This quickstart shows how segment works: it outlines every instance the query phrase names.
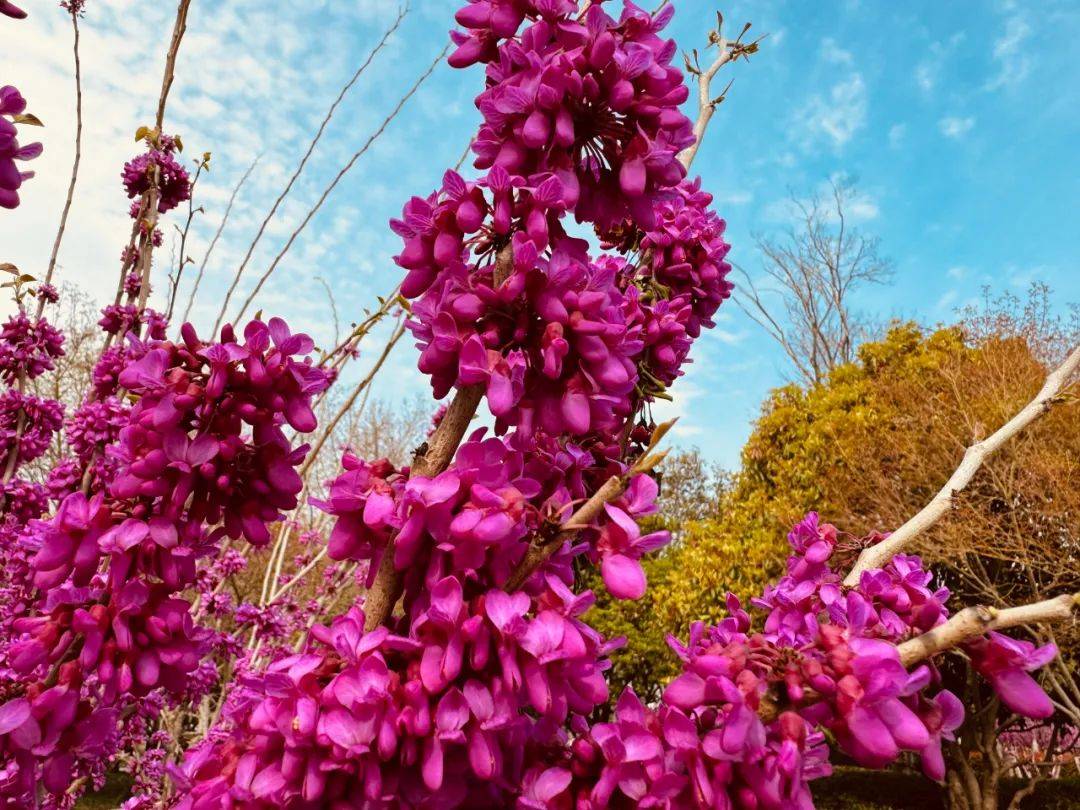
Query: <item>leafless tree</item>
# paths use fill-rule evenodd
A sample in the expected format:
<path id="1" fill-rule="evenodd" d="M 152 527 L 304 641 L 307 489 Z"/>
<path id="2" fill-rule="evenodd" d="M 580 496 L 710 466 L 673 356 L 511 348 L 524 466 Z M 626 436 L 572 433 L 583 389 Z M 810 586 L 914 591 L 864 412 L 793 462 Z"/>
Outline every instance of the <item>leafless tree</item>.
<path id="1" fill-rule="evenodd" d="M 886 282 L 891 274 L 891 263 L 879 255 L 879 238 L 865 234 L 853 226 L 851 211 L 859 195 L 852 181 L 831 181 L 828 196 L 815 195 L 808 200 L 790 195 L 797 221 L 780 238 L 758 237 L 756 241 L 762 260 L 763 277 L 756 282 L 740 267 L 744 282 L 735 297 L 736 303 L 780 345 L 804 381 L 813 384 L 821 382 L 833 368 L 854 359 L 855 348 L 868 330 L 852 309 L 852 294 L 861 286 Z"/>

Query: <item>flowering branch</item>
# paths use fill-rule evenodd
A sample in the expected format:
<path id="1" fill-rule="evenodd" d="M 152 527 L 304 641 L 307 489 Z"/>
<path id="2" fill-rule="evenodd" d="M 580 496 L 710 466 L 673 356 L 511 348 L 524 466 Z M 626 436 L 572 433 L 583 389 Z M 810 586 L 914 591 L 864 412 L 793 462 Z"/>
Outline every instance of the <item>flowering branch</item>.
<path id="1" fill-rule="evenodd" d="M 892 558 L 910 545 L 913 540 L 937 523 L 952 507 L 956 495 L 964 490 L 987 458 L 1034 421 L 1046 414 L 1055 402 L 1059 401 L 1062 390 L 1069 384 L 1080 365 L 1080 345 L 1074 349 L 1060 366 L 1047 376 L 1043 386 L 1034 399 L 1004 425 L 987 438 L 968 447 L 959 466 L 944 486 L 922 510 L 882 541 L 863 550 L 843 583 L 850 587 L 856 585 L 865 571 L 882 567 Z"/>
<path id="2" fill-rule="evenodd" d="M 460 389 L 455 395 L 438 427 L 414 457 L 411 475 L 431 477 L 444 471 L 449 465 L 469 426 L 484 395 L 484 386 L 477 384 Z M 401 593 L 401 576 L 394 566 L 394 540 L 391 539 L 383 556 L 374 583 L 365 596 L 365 629 L 370 630 L 384 624 L 390 616 Z M 497 254 L 495 274 L 496 286 L 506 279 L 512 270 L 513 256 L 512 247 L 508 244 Z"/>
<path id="3" fill-rule="evenodd" d="M 1063 621 L 1073 618 L 1080 601 L 1080 593 L 1065 595 L 1021 606 L 999 609 L 987 606 L 973 606 L 963 609 L 944 623 L 920 635 L 897 646 L 901 662 L 908 667 L 981 636 L 991 631 Z"/>
<path id="4" fill-rule="evenodd" d="M 574 538 L 579 532 L 592 526 L 600 519 L 606 505 L 618 499 L 625 491 L 635 476 L 650 473 L 659 466 L 667 455 L 667 450 L 653 454 L 647 453 L 624 474 L 611 476 L 570 518 L 555 536 L 549 539 L 538 536 L 530 546 L 525 556 L 511 575 L 504 588 L 508 592 L 518 591 L 540 566 L 566 543 Z M 661 425 L 657 430 L 666 433 L 674 421 Z"/>

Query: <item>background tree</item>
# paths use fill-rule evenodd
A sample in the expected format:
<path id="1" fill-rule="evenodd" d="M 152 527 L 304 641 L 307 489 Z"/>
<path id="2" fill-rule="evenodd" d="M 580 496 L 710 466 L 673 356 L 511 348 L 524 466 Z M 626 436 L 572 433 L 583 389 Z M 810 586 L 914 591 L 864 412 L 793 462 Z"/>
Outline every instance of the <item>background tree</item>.
<path id="1" fill-rule="evenodd" d="M 948 478 L 966 448 L 1027 403 L 1078 331 L 1075 321 L 1054 317 L 1048 289 L 1036 286 L 1024 302 L 1008 295 L 965 310 L 956 326 L 928 331 L 913 324 L 895 324 L 882 340 L 861 345 L 855 362 L 838 365 L 821 385 L 790 384 L 772 392 L 742 453 L 741 470 L 727 481 L 712 516 L 687 523 L 679 540 L 647 566 L 651 588 L 643 602 L 625 606 L 601 598 L 596 610 L 606 631 L 629 636 L 631 649 L 649 648 L 649 654 L 615 656 L 615 678 L 646 694 L 656 694 L 676 669 L 676 659 L 656 642 L 660 629 L 721 616 L 727 588 L 746 598 L 780 573 L 787 553 L 786 528 L 809 509 L 855 536 L 899 525 L 926 503 Z M 953 592 L 953 601 L 1001 606 L 1080 589 L 1077 525 L 1080 497 L 1076 484 L 1080 462 L 1080 411 L 1074 397 L 1048 414 L 1038 427 L 989 460 L 961 496 L 953 513 L 927 533 L 919 548 Z M 974 708 L 952 752 L 949 800 L 955 808 L 996 808 L 1003 776 L 1017 768 L 1018 758 L 1001 750 L 998 734 L 1015 727 L 986 690 L 966 687 L 967 673 L 959 657 L 947 673 Z M 1056 725 L 1077 725 L 1077 691 L 1073 665 L 1078 645 L 1075 627 L 1066 625 L 1052 631 L 1065 656 L 1046 676 L 1059 709 Z M 1027 769 L 1033 778 L 1055 762 L 1043 751 L 1043 765 Z M 1055 747 L 1068 742 L 1068 735 L 1054 734 Z"/>
<path id="2" fill-rule="evenodd" d="M 761 257 L 763 278 L 756 281 L 740 267 L 743 278 L 734 300 L 783 350 L 804 383 L 820 383 L 836 366 L 854 361 L 857 347 L 868 335 L 868 325 L 862 322 L 853 308 L 852 296 L 861 286 L 886 282 L 891 274 L 891 263 L 879 255 L 879 239 L 863 233 L 854 226 L 852 212 L 860 197 L 855 185 L 848 179 L 830 179 L 828 195 L 813 194 L 808 200 L 791 193 L 790 202 L 795 222 L 780 238 L 757 237 L 757 246 Z"/>

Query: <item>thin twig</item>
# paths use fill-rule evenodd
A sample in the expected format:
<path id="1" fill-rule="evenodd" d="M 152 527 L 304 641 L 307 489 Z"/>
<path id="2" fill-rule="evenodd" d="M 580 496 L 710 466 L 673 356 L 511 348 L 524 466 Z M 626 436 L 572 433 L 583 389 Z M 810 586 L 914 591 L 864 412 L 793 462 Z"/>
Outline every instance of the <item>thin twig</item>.
<path id="1" fill-rule="evenodd" d="M 350 171 L 360 157 L 364 155 L 401 111 L 407 103 L 439 65 L 449 51 L 450 45 L 447 45 L 432 62 L 427 69 L 416 81 L 409 90 L 399 101 L 391 113 L 387 116 L 376 130 L 342 168 L 324 190 L 320 197 L 291 235 L 284 246 L 271 263 L 247 297 L 233 321 L 239 322 L 260 291 L 294 243 L 343 177 Z"/>
<path id="2" fill-rule="evenodd" d="M 76 92 L 76 127 L 72 171 L 66 197 L 44 280 L 44 284 L 51 284 L 61 244 L 65 231 L 76 185 L 81 158 L 81 143 L 83 127 L 82 104 L 81 65 L 79 46 L 80 42 L 77 6 L 72 6 L 71 16 L 74 34 L 73 52 L 74 56 L 74 73 Z M 38 302 L 37 317 L 39 321 L 42 316 L 45 300 L 43 296 Z"/>
<path id="3" fill-rule="evenodd" d="M 299 472 L 300 477 L 304 479 L 326 443 L 343 418 L 352 408 L 360 394 L 364 392 L 381 369 L 392 351 L 403 335 L 405 330 L 404 318 L 402 318 L 384 347 L 380 355 L 367 375 L 360 381 L 332 419 L 328 422 L 319 438 L 309 452 Z"/>
<path id="4" fill-rule="evenodd" d="M 400 26 L 404 18 L 409 12 L 408 4 L 399 8 L 398 16 L 341 90 L 327 111 L 316 133 L 310 142 L 306 151 L 286 185 L 277 198 L 263 220 L 240 265 L 225 296 L 213 328 L 213 334 L 217 334 L 242 275 L 269 223 L 301 174 L 344 97 L 353 86 Z"/>
<path id="5" fill-rule="evenodd" d="M 260 160 L 261 155 L 255 158 L 232 191 L 221 221 L 204 255 L 194 282 L 181 322 L 184 323 L 188 321 L 208 260 L 225 228 L 238 193 L 246 182 Z"/>
<path id="6" fill-rule="evenodd" d="M 181 233 L 179 252 L 179 262 L 177 266 L 175 278 L 171 278 L 171 288 L 166 316 L 166 321 L 171 321 L 180 283 L 182 279 L 184 267 L 190 260 L 186 255 L 186 243 L 195 214 L 205 212 L 202 207 L 195 208 L 194 203 L 196 187 L 204 168 L 209 167 L 205 154 L 203 159 L 198 163 L 195 175 L 191 182 L 188 203 L 188 211 L 185 223 Z"/>

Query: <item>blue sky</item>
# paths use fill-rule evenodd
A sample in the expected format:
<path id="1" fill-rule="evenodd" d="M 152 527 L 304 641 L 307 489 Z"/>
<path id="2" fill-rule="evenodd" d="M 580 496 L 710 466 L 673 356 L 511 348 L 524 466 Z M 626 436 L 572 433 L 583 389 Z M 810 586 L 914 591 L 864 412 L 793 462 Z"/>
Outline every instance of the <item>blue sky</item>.
<path id="1" fill-rule="evenodd" d="M 987 286 L 1019 293 L 1036 279 L 1052 285 L 1060 306 L 1079 300 L 1080 118 L 1080 9 L 1075 2 L 764 2 L 724 5 L 729 32 L 749 21 L 768 37 L 752 61 L 726 67 L 716 82 L 734 81 L 695 164 L 728 224 L 733 259 L 755 276 L 760 270 L 752 235 L 775 233 L 788 225 L 787 195 L 810 195 L 833 177 L 856 177 L 861 193 L 853 212 L 896 267 L 892 284 L 862 292 L 857 305 L 867 317 L 944 321 Z M 397 2 L 382 0 L 290 4 L 264 0 L 194 1 L 167 120 L 192 153 L 213 152 L 213 169 L 198 193 L 207 214 L 197 221 L 190 253 L 200 260 L 233 186 L 256 154 L 263 156 L 209 265 L 195 323 L 208 326 L 240 256 L 335 94 L 396 14 Z M 478 120 L 471 101 L 483 79 L 477 70 L 462 72 L 441 67 L 377 144 L 341 183 L 257 301 L 265 313 L 281 313 L 326 344 L 333 333 L 321 277 L 331 287 L 342 322 L 356 319 L 375 294 L 392 289 L 398 272 L 390 260 L 398 242 L 384 225 L 410 194 L 426 194 L 458 158 Z M 111 288 L 125 228 L 126 202 L 117 179 L 122 162 L 135 152 L 131 133 L 151 115 L 173 11 L 167 3 L 91 0 L 83 23 L 87 121 L 83 176 L 61 262 L 63 276 L 103 299 Z M 18 211 L 0 214 L 0 257 L 34 273 L 46 263 L 71 158 L 70 27 L 53 0 L 28 0 L 29 20 L 2 22 L 5 37 L 18 35 L 18 46 L 0 49 L 0 81 L 18 85 L 47 126 L 41 135 L 47 147 Z M 715 331 L 697 344 L 694 367 L 674 388 L 681 441 L 732 467 L 764 395 L 791 375 L 780 351 L 730 302 Z M 402 28 L 345 101 L 302 180 L 269 228 L 252 266 L 260 273 L 324 187 L 442 47 L 456 1 L 417 0 Z M 683 48 L 700 47 L 714 19 L 712 2 L 681 0 L 671 33 Z M 425 393 L 411 346 L 401 345 L 379 387 L 381 396 L 397 398 Z"/>

